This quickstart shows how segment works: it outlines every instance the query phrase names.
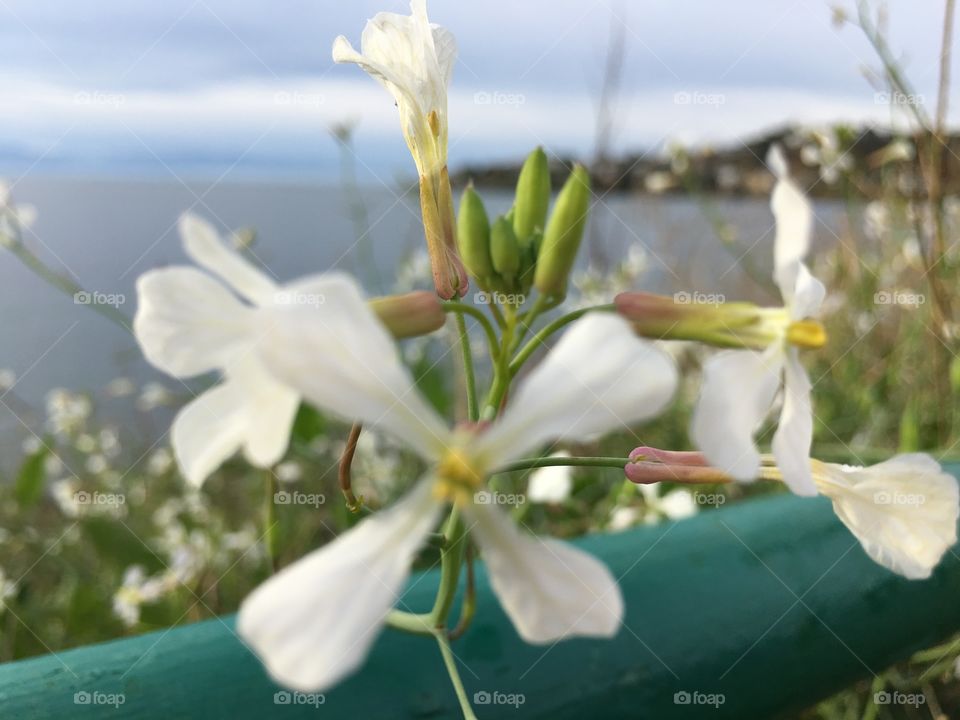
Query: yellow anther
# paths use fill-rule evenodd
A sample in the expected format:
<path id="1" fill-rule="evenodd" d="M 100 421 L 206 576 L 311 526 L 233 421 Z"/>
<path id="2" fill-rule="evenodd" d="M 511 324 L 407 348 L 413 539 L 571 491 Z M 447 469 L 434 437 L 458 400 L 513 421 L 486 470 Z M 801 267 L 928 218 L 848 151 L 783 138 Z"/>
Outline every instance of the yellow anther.
<path id="1" fill-rule="evenodd" d="M 794 322 L 788 326 L 786 336 L 789 343 L 802 348 L 811 349 L 818 349 L 823 347 L 827 341 L 827 334 L 825 329 L 822 324 L 814 320 L 803 320 Z"/>
<path id="2" fill-rule="evenodd" d="M 461 449 L 450 449 L 440 461 L 437 468 L 437 478 L 434 490 L 436 497 L 458 503 L 468 502 L 477 490 L 481 489 L 483 485 L 484 474 L 475 461 Z"/>

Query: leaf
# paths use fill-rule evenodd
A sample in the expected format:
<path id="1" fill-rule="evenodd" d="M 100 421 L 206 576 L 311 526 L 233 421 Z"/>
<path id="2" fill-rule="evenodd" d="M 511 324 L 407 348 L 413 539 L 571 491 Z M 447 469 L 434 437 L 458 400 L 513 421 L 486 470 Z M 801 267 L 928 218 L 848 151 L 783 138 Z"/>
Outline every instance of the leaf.
<path id="1" fill-rule="evenodd" d="M 42 497 L 46 481 L 45 462 L 50 452 L 46 445 L 42 445 L 39 449 L 26 457 L 19 470 L 15 483 L 14 492 L 17 502 L 23 507 L 29 507 L 35 505 Z"/>

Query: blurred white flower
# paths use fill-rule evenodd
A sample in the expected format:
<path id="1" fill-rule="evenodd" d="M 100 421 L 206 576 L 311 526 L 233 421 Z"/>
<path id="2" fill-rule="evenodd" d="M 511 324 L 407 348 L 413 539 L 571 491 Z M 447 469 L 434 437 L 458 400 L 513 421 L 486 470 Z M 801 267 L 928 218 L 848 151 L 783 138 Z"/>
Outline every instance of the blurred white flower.
<path id="1" fill-rule="evenodd" d="M 16 594 L 18 590 L 18 586 L 16 582 L 7 577 L 3 568 L 0 568 L 0 612 L 6 607 L 6 602 Z"/>
<path id="2" fill-rule="evenodd" d="M 137 401 L 137 406 L 139 410 L 146 412 L 150 411 L 158 407 L 166 406 L 172 404 L 174 397 L 172 393 L 164 386 L 155 382 L 148 382 L 143 387 L 140 395 Z"/>
<path id="3" fill-rule="evenodd" d="M 241 449 L 249 463 L 264 468 L 277 463 L 286 451 L 299 400 L 297 393 L 277 381 L 265 370 L 253 350 L 259 340 L 253 320 L 254 308 L 312 300 L 311 308 L 324 302 L 323 288 L 314 287 L 309 280 L 280 287 L 225 242 L 211 225 L 188 213 L 180 219 L 180 232 L 186 252 L 192 259 L 219 279 L 192 267 L 171 267 L 142 274 L 137 283 L 139 306 L 134 322 L 134 333 L 147 359 L 155 366 L 177 378 L 186 378 L 217 370 L 223 374 L 223 382 L 192 400 L 178 412 L 172 427 L 172 445 L 181 471 L 190 483 L 198 487 L 225 460 Z"/>
<path id="4" fill-rule="evenodd" d="M 5 181 L 0 179 L 0 245 L 8 246 L 20 243 L 22 231 L 32 226 L 36 219 L 36 210 L 32 205 L 20 204 L 15 204 L 12 199 L 10 185 Z"/>
<path id="5" fill-rule="evenodd" d="M 458 505 L 484 558 L 494 591 L 519 633 L 528 642 L 545 643 L 571 636 L 612 636 L 620 626 L 624 606 L 616 581 L 601 562 L 563 542 L 527 536 L 497 506 L 485 503 L 484 479 L 490 472 L 551 440 L 582 438 L 657 414 L 672 396 L 676 383 L 676 369 L 668 357 L 634 336 L 629 323 L 614 315 L 592 314 L 574 323 L 544 360 L 518 385 L 504 414 L 487 428 L 451 430 L 419 394 L 409 371 L 400 364 L 394 342 L 367 309 L 356 286 L 330 293 L 322 315 L 295 310 L 274 310 L 265 321 L 262 355 L 268 367 L 320 408 L 393 434 L 434 466 L 399 502 L 369 517 L 328 545 L 284 569 L 253 592 L 241 605 L 237 628 L 277 681 L 306 692 L 328 688 L 360 666 L 406 579 L 416 554 L 449 502 Z"/>
<path id="6" fill-rule="evenodd" d="M 134 565 L 127 568 L 124 574 L 121 586 L 115 593 L 113 599 L 113 613 L 119 617 L 126 627 L 133 627 L 140 621 L 141 604 L 153 602 L 161 598 L 167 592 L 167 585 L 162 577 L 147 577 L 143 566 Z"/>
<path id="7" fill-rule="evenodd" d="M 638 484 L 637 486 L 644 497 L 647 511 L 643 520 L 648 524 L 654 524 L 665 518 L 671 520 L 681 520 L 697 514 L 698 508 L 692 493 L 684 488 L 676 488 L 661 496 L 659 492 L 659 485 L 651 484 Z"/>
<path id="8" fill-rule="evenodd" d="M 909 579 L 923 579 L 929 577 L 944 553 L 957 542 L 957 522 L 960 515 L 960 495 L 956 479 L 944 471 L 936 461 L 926 454 L 905 454 L 869 467 L 854 467 L 812 461 L 817 490 L 832 500 L 835 513 L 857 538 L 869 556 L 879 564 Z"/>
<path id="9" fill-rule="evenodd" d="M 152 476 L 156 477 L 161 476 L 169 472 L 173 464 L 173 456 L 169 449 L 165 447 L 161 447 L 151 453 L 147 461 L 147 473 Z"/>
<path id="10" fill-rule="evenodd" d="M 773 451 L 786 483 L 798 495 L 815 495 L 816 491 L 808 462 L 813 430 L 810 380 L 799 358 L 797 346 L 815 346 L 824 340 L 822 326 L 804 320 L 817 313 L 825 295 L 825 287 L 812 276 L 802 260 L 809 248 L 813 214 L 809 202 L 800 189 L 789 177 L 785 159 L 775 145 L 767 160 L 777 179 L 771 198 L 771 206 L 776 222 L 774 249 L 774 278 L 785 301 L 784 309 L 771 309 L 769 316 L 770 331 L 776 339 L 762 352 L 742 350 L 720 352 L 704 363 L 702 388 L 690 428 L 693 439 L 711 463 L 741 481 L 751 481 L 760 475 L 761 458 L 753 437 L 770 412 L 778 391 L 783 389 L 783 404 L 773 442 Z"/>
<path id="11" fill-rule="evenodd" d="M 13 388 L 16 385 L 17 379 L 15 372 L 10 369 L 5 368 L 0 370 L 0 392 L 6 392 Z"/>
<path id="12" fill-rule="evenodd" d="M 573 469 L 569 466 L 558 465 L 539 468 L 532 472 L 529 478 L 526 496 L 528 501 L 538 503 L 560 503 L 569 498 L 572 489 L 573 475 Z M 563 451 L 551 455 L 552 458 L 570 458 L 570 453 Z"/>
<path id="13" fill-rule="evenodd" d="M 86 395 L 72 392 L 62 388 L 54 388 L 47 393 L 46 400 L 47 427 L 54 434 L 58 436 L 70 436 L 80 430 L 92 412 L 92 403 Z"/>
<path id="14" fill-rule="evenodd" d="M 111 397 L 126 397 L 131 395 L 135 392 L 136 387 L 133 381 L 126 377 L 119 377 L 110 381 L 107 385 L 105 389 L 106 394 Z"/>
<path id="15" fill-rule="evenodd" d="M 611 514 L 607 527 L 610 531 L 617 532 L 628 529 L 639 523 L 642 517 L 641 512 L 638 508 L 631 506 L 621 506 L 615 508 Z"/>
<path id="16" fill-rule="evenodd" d="M 281 482 L 288 483 L 295 482 L 303 478 L 303 469 L 298 463 L 290 461 L 278 464 L 274 469 L 274 474 L 277 480 Z"/>

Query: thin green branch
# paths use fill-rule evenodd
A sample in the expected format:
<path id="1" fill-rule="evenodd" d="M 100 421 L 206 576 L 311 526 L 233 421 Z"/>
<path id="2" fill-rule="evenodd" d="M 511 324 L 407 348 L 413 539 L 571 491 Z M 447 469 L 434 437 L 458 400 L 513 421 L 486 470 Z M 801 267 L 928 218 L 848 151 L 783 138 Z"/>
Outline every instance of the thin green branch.
<path id="1" fill-rule="evenodd" d="M 615 309 L 613 304 L 609 304 L 580 309 L 556 319 L 537 332 L 517 354 L 509 366 L 509 375 L 513 377 L 534 352 L 553 334 L 562 328 L 590 312 L 605 311 L 611 311 Z"/>

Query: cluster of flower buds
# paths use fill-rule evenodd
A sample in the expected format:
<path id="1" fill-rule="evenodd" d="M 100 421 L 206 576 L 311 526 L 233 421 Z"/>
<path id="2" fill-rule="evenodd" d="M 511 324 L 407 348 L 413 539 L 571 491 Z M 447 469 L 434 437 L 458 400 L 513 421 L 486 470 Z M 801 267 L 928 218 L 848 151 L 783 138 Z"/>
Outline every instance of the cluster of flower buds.
<path id="1" fill-rule="evenodd" d="M 491 223 L 482 200 L 472 185 L 465 190 L 461 199 L 457 232 L 460 254 L 469 273 L 483 290 L 520 298 L 519 305 L 532 287 L 549 300 L 559 302 L 566 294 L 567 282 L 581 243 L 589 210 L 590 177 L 583 166 L 575 166 L 550 212 L 551 182 L 547 156 L 540 147 L 528 156 L 519 175 L 513 206 L 507 213 L 498 217 Z"/>

